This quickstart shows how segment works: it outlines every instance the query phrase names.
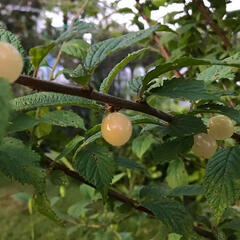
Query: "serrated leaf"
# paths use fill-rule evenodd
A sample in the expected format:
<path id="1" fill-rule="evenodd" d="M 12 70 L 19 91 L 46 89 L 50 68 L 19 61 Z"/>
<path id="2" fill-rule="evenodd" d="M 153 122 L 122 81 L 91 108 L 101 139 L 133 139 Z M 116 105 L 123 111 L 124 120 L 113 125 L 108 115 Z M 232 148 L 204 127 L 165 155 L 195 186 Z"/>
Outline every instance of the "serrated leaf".
<path id="1" fill-rule="evenodd" d="M 177 201 L 169 199 L 163 198 L 159 198 L 159 200 L 146 201 L 143 205 L 154 213 L 156 217 L 169 227 L 171 228 L 173 232 L 180 234 L 181 234 L 186 237 L 191 234 L 192 228 L 192 222 L 191 218 L 189 214 L 184 207 L 184 206 Z"/>
<path id="2" fill-rule="evenodd" d="M 40 122 L 42 122 L 46 123 L 63 127 L 71 127 L 80 128 L 84 130 L 86 130 L 85 128 L 83 119 L 77 114 L 73 112 L 69 111 L 61 110 L 60 111 L 56 111 L 50 112 L 44 115 L 40 120 Z"/>
<path id="3" fill-rule="evenodd" d="M 151 135 L 141 135 L 143 136 L 139 136 L 133 140 L 132 147 L 133 154 L 134 153 L 139 157 L 137 158 L 142 158 L 142 157 L 144 154 L 150 147 L 153 142 L 153 139 Z"/>
<path id="4" fill-rule="evenodd" d="M 2 41 L 10 43 L 17 49 L 22 56 L 24 62 L 23 73 L 28 75 L 29 74 L 30 74 L 32 70 L 32 66 L 23 47 L 22 46 L 21 42 L 17 36 L 10 32 L 4 29 L 0 29 L 0 41 Z"/>
<path id="5" fill-rule="evenodd" d="M 173 189 L 167 194 L 170 196 L 193 196 L 203 194 L 204 190 L 203 186 L 202 186 L 198 184 L 194 184 L 192 185 L 180 186 Z"/>
<path id="6" fill-rule="evenodd" d="M 39 107 L 60 106 L 72 105 L 76 106 L 80 106 L 97 110 L 101 111 L 105 111 L 104 110 L 103 106 L 96 103 L 95 101 L 86 99 L 81 97 L 73 96 L 64 94 L 49 92 L 39 92 L 41 93 L 37 93 L 17 98 L 13 99 L 11 103 L 14 110 L 18 111 L 22 111 L 31 110 Z"/>
<path id="7" fill-rule="evenodd" d="M 84 137 L 80 136 L 77 136 L 73 138 L 65 147 L 63 151 L 59 154 L 55 160 L 55 161 L 59 161 L 61 158 L 65 157 L 69 154 L 76 148 L 79 143 L 83 141 Z"/>
<path id="8" fill-rule="evenodd" d="M 209 161 L 207 165 L 204 182 L 203 185 L 205 190 L 204 191 L 205 196 L 209 205 L 213 211 L 218 223 L 225 209 L 230 206 L 239 198 L 240 194 L 240 174 L 239 176 L 240 168 L 240 150 L 238 146 L 234 147 L 229 147 L 220 149 Z"/>
<path id="9" fill-rule="evenodd" d="M 183 161 L 176 159 L 178 160 L 175 160 L 171 161 L 168 167 L 167 171 L 167 175 L 166 180 L 168 184 L 171 188 L 175 188 L 181 186 L 187 185 L 188 183 L 188 175 Z"/>
<path id="10" fill-rule="evenodd" d="M 206 100 L 215 100 L 219 99 L 220 96 L 229 94 L 225 91 L 219 92 L 210 92 L 205 89 L 204 82 L 202 81 L 184 79 L 174 78 L 173 79 L 165 81 L 162 87 L 155 88 L 151 90 L 151 93 L 155 95 L 168 97 L 173 98 L 182 98 L 194 101 L 199 100 L 205 99 Z"/>
<path id="11" fill-rule="evenodd" d="M 202 80 L 209 84 L 219 79 L 226 78 L 233 78 L 235 74 L 234 72 L 234 68 L 230 66 L 218 66 L 214 65 L 216 66 L 212 66 L 203 71 L 198 75 L 197 80 Z M 227 62 L 231 62 L 236 61 L 236 62 L 240 60 L 240 53 L 238 52 L 232 56 L 225 59 L 223 61 Z"/>
<path id="12" fill-rule="evenodd" d="M 7 128 L 10 111 L 10 103 L 11 93 L 11 89 L 10 85 L 6 79 L 0 78 L 0 90 L 1 88 L 0 95 L 0 133 L 0 144 L 5 133 Z"/>
<path id="13" fill-rule="evenodd" d="M 38 68 L 43 60 L 47 55 L 56 45 L 56 43 L 54 42 L 49 43 L 51 44 L 39 46 L 34 47 L 29 50 L 30 60 L 34 67 L 37 68 Z"/>
<path id="14" fill-rule="evenodd" d="M 45 176 L 46 174 L 44 169 L 40 167 L 40 155 L 34 152 L 28 147 L 24 145 L 21 141 L 13 138 L 5 138 L 2 145 L 0 147 L 0 170 L 7 176 L 13 178 L 18 181 L 22 183 L 32 184 L 38 191 L 42 191 L 45 186 Z"/>
<path id="15" fill-rule="evenodd" d="M 237 110 L 233 108 L 227 106 L 216 104 L 207 104 L 203 105 L 199 105 L 195 111 L 194 109 L 194 112 L 207 113 L 215 113 L 222 114 L 227 116 L 233 120 L 237 122 L 237 124 L 240 124 L 240 112 Z"/>
<path id="16" fill-rule="evenodd" d="M 103 81 L 100 86 L 100 92 L 105 93 L 107 93 L 113 81 L 116 76 L 128 63 L 137 59 L 143 56 L 144 53 L 146 52 L 147 48 L 145 48 L 131 53 L 126 57 L 119 63 L 114 67 L 108 75 Z"/>
<path id="17" fill-rule="evenodd" d="M 90 46 L 86 41 L 79 39 L 74 39 L 67 42 L 64 42 L 61 48 L 61 52 L 62 51 L 71 56 L 82 59 L 86 57 L 87 52 Z"/>
<path id="18" fill-rule="evenodd" d="M 151 71 L 147 73 L 143 80 L 143 88 L 146 89 L 148 88 L 148 85 L 151 80 L 158 77 L 162 74 L 163 74 L 172 70 L 179 69 L 183 67 L 199 65 L 223 65 L 235 67 L 240 67 L 240 64 L 236 62 L 230 62 L 213 60 L 197 59 L 186 57 L 182 57 L 184 58 L 177 59 L 171 62 L 161 64 Z"/>
<path id="19" fill-rule="evenodd" d="M 75 166 L 76 169 L 79 173 L 82 176 L 91 183 L 96 186 L 97 190 L 101 192 L 104 198 L 106 197 L 107 191 L 112 181 L 115 169 L 115 163 L 112 152 L 108 150 L 105 146 L 98 145 L 94 143 L 88 145 L 79 152 L 76 157 Z"/>
<path id="20" fill-rule="evenodd" d="M 85 60 L 85 66 L 87 69 L 91 69 L 97 65 L 101 62 L 109 55 L 116 51 L 122 49 L 120 48 L 125 48 L 142 40 L 146 38 L 152 34 L 153 32 L 159 28 L 159 24 L 155 26 L 149 28 L 149 29 L 138 31 L 139 32 L 130 33 L 120 37 L 108 39 L 97 43 L 92 45 L 89 50 Z"/>
<path id="21" fill-rule="evenodd" d="M 190 137 L 178 138 L 171 140 L 165 142 L 158 147 L 154 153 L 161 164 L 168 162 L 172 160 L 176 160 L 178 158 L 178 154 L 183 154 L 190 150 L 193 144 L 193 138 L 192 136 L 188 136 Z"/>
<path id="22" fill-rule="evenodd" d="M 206 132 L 206 127 L 203 123 L 201 119 L 193 116 L 187 115 L 176 115 L 171 123 L 169 124 L 168 129 L 168 133 L 172 136 L 178 136 L 180 137 L 184 136 L 197 134 L 202 132 Z"/>
<path id="23" fill-rule="evenodd" d="M 158 200 L 160 198 L 164 197 L 168 195 L 168 191 L 162 187 L 158 185 L 149 185 L 147 186 L 143 186 L 140 191 L 139 193 L 139 197 L 142 199 L 154 200 Z"/>
<path id="24" fill-rule="evenodd" d="M 134 93 L 138 93 L 142 86 L 142 81 L 144 77 L 143 76 L 139 76 L 135 78 L 131 78 L 129 82 L 128 83 L 129 87 Z"/>
<path id="25" fill-rule="evenodd" d="M 94 30 L 94 25 L 91 23 L 87 23 L 80 20 L 76 18 L 72 21 L 72 22 L 68 29 L 60 35 L 60 36 L 56 41 L 57 44 L 60 44 L 66 41 L 70 40 L 74 38 L 78 38 L 82 36 L 82 34 L 90 32 L 93 28 Z"/>
<path id="26" fill-rule="evenodd" d="M 63 220 L 55 213 L 51 207 L 50 201 L 49 200 L 45 192 L 41 192 L 43 193 L 35 193 L 33 196 L 33 202 L 34 206 L 37 210 L 40 213 L 61 226 L 63 226 Z"/>
<path id="27" fill-rule="evenodd" d="M 91 79 L 91 75 L 88 74 L 81 64 L 79 64 L 71 73 L 70 71 L 69 77 L 74 81 L 81 84 L 82 85 L 86 85 Z"/>

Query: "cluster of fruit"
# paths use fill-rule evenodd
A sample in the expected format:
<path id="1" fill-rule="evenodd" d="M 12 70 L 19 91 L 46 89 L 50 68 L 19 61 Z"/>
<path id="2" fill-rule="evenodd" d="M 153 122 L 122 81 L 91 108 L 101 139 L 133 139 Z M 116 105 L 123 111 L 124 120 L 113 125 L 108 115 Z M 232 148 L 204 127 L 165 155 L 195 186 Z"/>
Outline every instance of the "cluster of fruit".
<path id="1" fill-rule="evenodd" d="M 20 54 L 14 46 L 6 42 L 0 42 L 0 77 L 7 79 L 10 83 L 12 83 L 17 80 L 21 73 L 23 68 L 23 62 L 21 54 Z"/>
<path id="2" fill-rule="evenodd" d="M 204 159 L 212 157 L 215 153 L 217 149 L 217 145 L 216 140 L 224 140 L 232 136 L 234 131 L 234 127 L 232 122 L 231 119 L 226 116 L 222 115 L 211 117 L 208 124 L 208 133 L 201 133 L 197 135 L 194 136 L 194 144 L 192 148 L 193 153 L 197 156 Z"/>

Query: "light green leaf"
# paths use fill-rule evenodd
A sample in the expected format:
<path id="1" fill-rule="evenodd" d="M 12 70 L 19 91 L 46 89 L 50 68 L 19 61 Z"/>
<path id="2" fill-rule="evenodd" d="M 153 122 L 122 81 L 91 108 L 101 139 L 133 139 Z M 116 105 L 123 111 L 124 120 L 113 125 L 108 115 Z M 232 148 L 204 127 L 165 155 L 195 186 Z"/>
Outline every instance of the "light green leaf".
<path id="1" fill-rule="evenodd" d="M 194 184 L 192 185 L 180 186 L 173 189 L 167 194 L 170 196 L 193 196 L 203 194 L 204 190 L 203 186 L 202 186 L 198 184 Z"/>
<path id="2" fill-rule="evenodd" d="M 5 133 L 7 128 L 10 111 L 10 103 L 11 93 L 11 89 L 10 85 L 6 79 L 0 78 L 0 116 L 0 144 Z"/>
<path id="3" fill-rule="evenodd" d="M 67 42 L 64 42 L 61 48 L 61 52 L 62 51 L 71 56 L 82 59 L 86 57 L 87 52 L 90 46 L 88 43 L 83 40 L 79 39 L 74 39 Z"/>
<path id="4" fill-rule="evenodd" d="M 84 122 L 82 118 L 77 114 L 73 112 L 69 111 L 61 110 L 60 111 L 56 111 L 50 112 L 43 116 L 40 120 L 40 122 L 42 122 L 46 123 L 63 127 L 71 127 L 80 128 L 85 130 Z"/>
<path id="5" fill-rule="evenodd" d="M 175 161 L 171 161 L 168 167 L 167 171 L 167 175 L 166 180 L 168 184 L 171 188 L 175 188 L 181 186 L 187 185 L 188 183 L 188 176 L 187 172 L 185 168 L 184 162 L 180 160 L 173 160 Z"/>
<path id="6" fill-rule="evenodd" d="M 128 83 L 129 87 L 134 93 L 138 93 L 141 88 L 142 84 L 142 81 L 144 77 L 143 76 L 139 76 L 135 78 L 131 78 L 129 82 Z"/>
<path id="7" fill-rule="evenodd" d="M 148 48 L 144 48 L 144 49 L 139 50 L 131 53 L 126 57 L 119 63 L 117 64 L 103 81 L 100 86 L 100 92 L 105 93 L 107 93 L 113 81 L 116 76 L 128 63 L 137 59 L 143 56 L 147 49 Z"/>
<path id="8" fill-rule="evenodd" d="M 176 233 L 181 234 L 185 237 L 191 235 L 192 229 L 192 222 L 191 218 L 189 214 L 181 203 L 177 201 L 169 199 L 164 198 L 160 198 L 157 200 L 145 201 L 143 205 L 154 213 L 157 219 L 161 220 L 162 222 L 172 229 L 172 231 Z"/>
<path id="9" fill-rule="evenodd" d="M 141 135 L 143 136 L 139 136 L 133 140 L 132 147 L 132 151 L 139 157 L 137 158 L 142 158 L 142 157 L 144 154 L 150 147 L 153 142 L 153 139 L 151 135 Z"/>
<path id="10" fill-rule="evenodd" d="M 227 116 L 233 120 L 237 122 L 237 124 L 240 124 L 240 112 L 237 110 L 233 108 L 227 106 L 216 104 L 207 104 L 203 105 L 199 105 L 196 110 L 193 111 L 199 113 L 215 113 L 222 114 Z"/>
<path id="11" fill-rule="evenodd" d="M 81 97 L 73 96 L 64 94 L 49 92 L 39 92 L 41 93 L 37 93 L 17 98 L 13 99 L 11 103 L 14 110 L 18 111 L 22 111 L 31 110 L 39 107 L 60 106 L 72 105 L 76 106 L 80 106 L 97 110 L 101 111 L 105 111 L 104 110 L 103 106 L 96 103 L 95 101 L 86 99 Z"/>
<path id="12" fill-rule="evenodd" d="M 55 161 L 59 161 L 61 158 L 65 157 L 73 151 L 77 146 L 79 144 L 83 141 L 84 137 L 80 136 L 77 136 L 73 138 L 65 147 L 63 151 L 59 154 L 55 160 Z"/>
<path id="13" fill-rule="evenodd" d="M 78 83 L 82 85 L 86 85 L 91 79 L 91 75 L 88 74 L 81 64 L 79 64 L 74 70 L 69 73 L 69 78 Z"/>
<path id="14" fill-rule="evenodd" d="M 115 161 L 114 161 L 112 152 L 108 150 L 105 146 L 101 146 L 94 143 L 90 144 L 84 148 L 77 154 L 75 163 L 75 167 L 81 176 L 91 183 L 96 186 L 97 190 L 101 192 L 104 198 L 105 198 L 109 187 L 112 181 L 116 165 Z"/>
<path id="15" fill-rule="evenodd" d="M 51 42 L 51 43 L 47 45 L 39 46 L 34 47 L 29 50 L 30 60 L 34 67 L 37 68 L 39 67 L 42 61 L 47 55 L 55 46 L 56 44 L 55 42 Z"/>
<path id="16" fill-rule="evenodd" d="M 69 207 L 68 211 L 67 211 L 69 215 L 75 218 L 80 218 L 78 217 L 84 216 L 84 215 L 88 210 L 87 205 L 89 205 L 89 202 L 87 201 L 81 200 L 83 201 L 80 201 L 76 203 Z"/>
<path id="17" fill-rule="evenodd" d="M 44 137 L 50 134 L 52 130 L 52 126 L 50 124 L 42 122 L 43 123 L 39 123 L 37 127 L 33 130 L 35 130 L 34 133 L 37 138 L 39 138 L 39 139 Z"/>
<path id="18" fill-rule="evenodd" d="M 235 202 L 239 198 L 240 194 L 240 150 L 238 146 L 234 147 L 229 147 L 220 149 L 209 161 L 207 165 L 204 182 L 203 185 L 205 190 L 204 193 L 206 198 L 209 205 L 213 211 L 218 223 L 225 209 Z"/>
<path id="19" fill-rule="evenodd" d="M 18 181 L 22 183 L 32 184 L 38 191 L 42 191 L 45 186 L 45 176 L 46 174 L 44 169 L 40 167 L 40 155 L 39 155 L 26 146 L 19 140 L 12 138 L 5 138 L 2 145 L 0 147 L 0 170 L 7 176 L 13 178 Z"/>
<path id="20" fill-rule="evenodd" d="M 223 65 L 235 67 L 240 67 L 240 63 L 236 62 L 220 61 L 214 60 L 216 61 L 210 60 L 200 59 L 196 59 L 187 57 L 183 57 L 179 59 L 177 59 L 171 62 L 165 63 L 159 65 L 154 69 L 146 74 L 145 78 L 143 80 L 143 88 L 146 89 L 148 88 L 148 85 L 152 79 L 159 77 L 160 75 L 170 71 L 184 67 L 190 66 L 201 65 Z"/>
<path id="21" fill-rule="evenodd" d="M 98 43 L 92 45 L 89 50 L 87 56 L 85 60 L 85 66 L 87 69 L 91 69 L 97 65 L 101 62 L 109 55 L 116 51 L 122 49 L 120 48 L 125 48 L 138 42 L 146 38 L 159 28 L 159 24 L 155 26 L 148 28 L 150 29 L 143 30 L 136 32 L 130 33 L 120 37 L 108 39 Z"/>
<path id="22" fill-rule="evenodd" d="M 177 78 L 173 78 L 173 79 L 165 81 L 164 82 L 163 86 L 157 88 L 151 89 L 151 93 L 155 95 L 168 97 L 173 98 L 182 98 L 194 101 L 199 100 L 205 99 L 208 100 L 215 100 L 219 99 L 219 97 L 223 95 L 232 94 L 232 92 L 228 92 L 224 91 L 220 92 L 210 92 L 205 89 L 204 82 L 202 81 L 183 79 Z"/>
<path id="23" fill-rule="evenodd" d="M 201 119 L 193 116 L 187 115 L 183 115 L 179 114 L 181 115 L 176 115 L 171 123 L 169 124 L 168 129 L 168 133 L 172 136 L 177 136 L 182 137 L 184 136 L 197 134 L 202 132 L 206 132 L 206 127 L 203 123 Z"/>
<path id="24" fill-rule="evenodd" d="M 50 202 L 45 192 L 41 192 L 43 193 L 35 193 L 33 196 L 33 205 L 35 209 L 37 209 L 38 212 L 45 216 L 49 219 L 53 221 L 61 226 L 63 226 L 63 220 L 55 213 L 51 207 Z"/>

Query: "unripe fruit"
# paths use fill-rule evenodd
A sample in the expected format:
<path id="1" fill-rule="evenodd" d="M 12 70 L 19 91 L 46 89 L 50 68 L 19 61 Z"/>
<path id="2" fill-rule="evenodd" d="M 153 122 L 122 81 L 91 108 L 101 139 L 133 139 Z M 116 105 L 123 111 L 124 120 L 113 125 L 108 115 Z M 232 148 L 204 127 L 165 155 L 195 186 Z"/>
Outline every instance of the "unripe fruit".
<path id="1" fill-rule="evenodd" d="M 107 115 L 104 119 L 101 126 L 101 130 L 103 138 L 110 144 L 114 146 L 121 146 L 125 144 L 130 138 L 132 134 L 132 126 L 131 122 L 128 117 L 123 114 L 118 112 L 114 112 Z"/>
<path id="2" fill-rule="evenodd" d="M 222 115 L 217 115 L 219 116 L 212 117 L 209 121 L 208 125 L 209 129 L 208 134 L 212 136 L 214 139 L 219 140 L 223 140 L 232 136 L 234 131 L 234 127 L 232 122 L 230 118 L 226 116 Z"/>
<path id="3" fill-rule="evenodd" d="M 15 47 L 10 44 L 6 42 L 0 42 L 0 77 L 7 79 L 10 83 L 12 83 L 17 80 L 17 79 L 20 75 L 22 71 L 23 66 L 23 62 L 22 57 Z"/>
<path id="4" fill-rule="evenodd" d="M 203 158 L 209 158 L 213 156 L 216 151 L 217 147 L 216 140 L 211 136 L 205 133 L 201 133 L 199 134 L 194 136 L 194 143 L 192 149 L 193 153 L 197 156 Z"/>

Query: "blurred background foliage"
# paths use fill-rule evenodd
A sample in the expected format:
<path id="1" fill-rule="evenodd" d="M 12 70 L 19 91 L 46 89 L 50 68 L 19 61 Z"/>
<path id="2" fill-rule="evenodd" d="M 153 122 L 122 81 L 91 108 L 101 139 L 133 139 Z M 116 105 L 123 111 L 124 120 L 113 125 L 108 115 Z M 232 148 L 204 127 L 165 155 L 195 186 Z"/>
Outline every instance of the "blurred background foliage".
<path id="1" fill-rule="evenodd" d="M 87 42 L 92 43 L 148 27 L 160 21 L 175 30 L 178 34 L 171 32 L 159 32 L 161 46 L 165 46 L 169 52 L 171 60 L 186 56 L 198 58 L 221 59 L 228 57 L 239 50 L 240 10 L 226 12 L 226 5 L 231 2 L 227 0 L 217 0 L 205 1 L 208 5 L 213 19 L 225 32 L 226 36 L 231 40 L 234 48 L 226 49 L 221 40 L 205 22 L 198 10 L 192 1 L 163 0 L 145 1 L 140 1 L 142 8 L 138 9 L 132 0 L 133 7 L 120 7 L 121 1 L 92 0 L 88 1 L 76 0 L 0 0 L 0 25 L 19 36 L 24 47 L 27 51 L 34 46 L 44 44 L 52 39 L 56 39 L 70 24 L 73 18 L 78 14 L 85 21 L 95 23 L 94 31 L 82 36 Z M 8 180 L 1 175 L 0 196 L 0 223 L 1 227 L 0 240 L 55 239 L 90 239 L 99 240 L 103 239 L 130 240 L 140 239 L 153 240 L 178 240 L 182 236 L 170 234 L 168 229 L 158 221 L 132 210 L 129 206 L 109 200 L 104 206 L 100 199 L 100 195 L 85 185 L 66 178 L 59 173 L 55 176 L 49 177 L 48 192 L 51 198 L 51 204 L 58 213 L 67 220 L 68 224 L 65 228 L 59 226 L 42 216 L 36 213 L 31 214 L 30 198 L 32 189 Z M 184 159 L 184 165 L 180 165 L 172 173 L 168 168 L 168 164 L 157 164 L 159 145 L 162 141 L 161 132 L 151 131 L 141 126 L 134 126 L 133 139 L 141 142 L 141 139 L 136 140 L 140 133 L 148 135 L 148 141 L 142 154 L 139 158 L 131 149 L 134 144 L 131 140 L 127 145 L 120 149 L 112 148 L 117 160 L 121 163 L 113 181 L 113 187 L 131 197 L 137 197 L 141 185 L 150 184 L 169 186 L 173 188 L 189 183 L 201 182 L 203 178 L 203 170 L 205 163 L 191 155 Z M 94 87 L 98 88 L 101 82 L 116 64 L 122 60 L 128 53 L 146 46 L 150 49 L 142 59 L 132 62 L 118 74 L 111 89 L 111 94 L 129 99 L 137 98 L 129 87 L 129 80 L 142 75 L 154 66 L 167 61 L 159 52 L 159 47 L 154 44 L 153 39 L 149 38 L 138 45 L 120 51 L 109 57 L 99 65 L 93 76 Z M 56 156 L 75 135 L 82 133 L 71 128 L 65 129 L 43 125 L 39 127 L 40 135 L 44 138 L 42 149 L 50 151 L 50 156 Z M 210 226 L 212 222 L 204 200 L 201 196 L 195 197 L 181 197 L 193 215 L 197 217 L 201 223 Z M 172 100 L 162 97 L 154 96 L 149 101 L 152 105 L 165 111 L 182 113 L 190 108 L 190 102 Z M 101 122 L 102 114 L 96 111 L 74 107 L 73 110 L 83 116 L 88 129 Z M 235 72 L 232 81 L 222 79 L 224 86 L 229 89 L 233 89 L 239 92 L 239 73 Z M 70 68 L 78 63 L 77 59 L 70 58 L 64 54 L 59 64 L 59 70 L 64 67 Z M 198 73 L 206 68 L 205 66 L 180 69 L 187 77 L 194 77 Z M 230 239 L 240 239 L 240 228 L 232 234 L 233 225 L 221 228 Z M 170 11 L 162 18 L 152 18 L 162 6 L 174 6 L 175 11 Z M 15 85 L 13 94 L 20 96 L 31 90 Z M 48 67 L 44 66 L 39 74 L 41 78 L 47 79 L 49 74 Z M 57 51 L 48 57 L 48 65 L 52 65 L 56 59 Z M 113 16 L 130 19 L 127 24 L 120 24 Z M 28 139 L 29 135 L 25 132 L 18 135 L 22 139 Z M 62 76 L 57 80 L 63 83 L 70 83 Z M 231 209 L 233 216 L 240 217 L 237 210 Z M 142 16 L 143 12 L 149 21 L 145 21 Z M 164 77 L 171 77 L 174 73 L 169 73 Z M 128 111 L 129 116 L 136 114 Z"/>

